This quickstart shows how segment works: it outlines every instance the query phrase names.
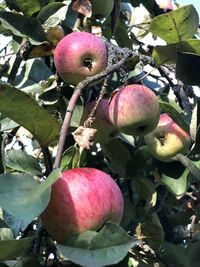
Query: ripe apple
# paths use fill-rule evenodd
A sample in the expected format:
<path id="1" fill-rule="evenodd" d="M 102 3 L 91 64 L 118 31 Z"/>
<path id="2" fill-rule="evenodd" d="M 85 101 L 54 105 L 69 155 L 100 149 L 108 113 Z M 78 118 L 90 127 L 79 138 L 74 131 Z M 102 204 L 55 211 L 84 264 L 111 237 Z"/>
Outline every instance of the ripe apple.
<path id="1" fill-rule="evenodd" d="M 122 218 L 124 202 L 123 201 L 123 197 L 119 187 L 113 179 L 107 174 L 99 170 L 92 168 L 75 168 L 62 172 L 61 176 L 52 186 L 51 196 L 49 204 L 42 214 L 41 218 L 46 228 L 55 240 L 60 243 L 64 243 L 67 237 L 73 234 L 77 234 L 87 230 L 97 230 L 101 228 L 105 222 L 109 220 L 119 224 Z"/>
<path id="2" fill-rule="evenodd" d="M 172 0 L 156 0 L 156 2 L 159 6 L 161 9 L 166 9 L 173 10 L 174 9 L 173 5 Z"/>
<path id="3" fill-rule="evenodd" d="M 73 32 L 64 37 L 57 45 L 54 52 L 54 60 L 57 71 L 61 78 L 68 83 L 72 85 L 77 85 L 81 81 L 85 80 L 88 76 L 92 76 L 104 70 L 107 66 L 108 54 L 107 48 L 103 40 L 96 36 L 90 33 L 86 32 Z"/>
<path id="4" fill-rule="evenodd" d="M 147 87 L 143 85 L 134 84 L 132 85 L 128 85 L 116 91 L 109 104 L 109 116 L 111 121 L 116 128 L 121 132 L 129 135 L 138 136 L 143 136 L 150 132 L 157 126 L 159 119 L 160 113 L 159 104 L 156 96 L 152 90 Z"/>
<path id="5" fill-rule="evenodd" d="M 187 153 L 188 150 L 191 142 L 191 139 L 189 135 L 181 128 L 176 124 L 168 114 L 164 113 L 160 115 L 160 119 L 158 124 L 157 126 L 151 133 L 147 134 L 144 138 L 146 144 L 151 154 L 157 159 L 164 162 L 169 162 L 173 161 L 172 159 L 175 155 L 179 153 L 183 154 Z"/>
<path id="6" fill-rule="evenodd" d="M 110 120 L 108 112 L 109 108 L 109 106 L 108 99 L 102 99 L 97 108 L 95 116 L 95 120 L 92 124 L 91 127 L 97 129 L 97 132 L 95 136 L 95 142 L 104 143 L 108 142 L 110 139 L 112 134 L 116 132 L 117 132 L 117 130 L 113 125 Z M 96 103 L 96 101 L 92 101 L 88 103 L 87 103 L 84 109 L 81 121 L 81 124 L 83 124 L 92 110 Z"/>
<path id="7" fill-rule="evenodd" d="M 92 5 L 92 15 L 99 18 L 104 18 L 108 17 L 111 13 L 113 9 L 114 5 L 114 0 L 90 0 Z"/>

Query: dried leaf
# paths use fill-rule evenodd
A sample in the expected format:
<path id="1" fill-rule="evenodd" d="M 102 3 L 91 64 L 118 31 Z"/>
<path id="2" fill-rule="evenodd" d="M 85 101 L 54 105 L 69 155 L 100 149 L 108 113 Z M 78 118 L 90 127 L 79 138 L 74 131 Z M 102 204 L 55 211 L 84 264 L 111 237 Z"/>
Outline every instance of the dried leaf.
<path id="1" fill-rule="evenodd" d="M 81 126 L 77 128 L 72 134 L 75 140 L 75 141 L 81 148 L 89 150 L 92 145 L 93 145 L 96 132 L 97 132 L 97 130 L 92 128 L 86 128 L 82 126 Z"/>

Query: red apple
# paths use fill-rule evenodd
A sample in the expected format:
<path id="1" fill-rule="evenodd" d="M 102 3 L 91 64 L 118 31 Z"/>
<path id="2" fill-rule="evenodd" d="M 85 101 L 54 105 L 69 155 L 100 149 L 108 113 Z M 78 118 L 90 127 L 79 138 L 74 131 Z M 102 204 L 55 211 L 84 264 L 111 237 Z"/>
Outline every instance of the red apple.
<path id="1" fill-rule="evenodd" d="M 49 204 L 42 214 L 41 217 L 45 227 L 56 241 L 63 244 L 67 237 L 73 234 L 77 234 L 87 230 L 97 230 L 101 228 L 105 222 L 109 220 L 120 224 L 123 212 L 123 196 L 116 182 L 107 174 L 99 170 L 92 168 L 75 168 L 63 172 L 61 177 L 52 185 L 51 198 Z"/>
<path id="2" fill-rule="evenodd" d="M 176 124 L 168 114 L 165 113 L 160 115 L 160 119 L 158 124 L 156 128 L 150 133 L 145 136 L 144 139 L 147 146 L 151 154 L 157 159 L 164 162 L 170 162 L 175 155 L 179 153 L 183 154 L 187 153 L 188 150 L 191 142 L 191 139 L 189 135 L 181 128 Z"/>
<path id="3" fill-rule="evenodd" d="M 104 143 L 108 142 L 110 139 L 112 134 L 118 131 L 116 129 L 113 125 L 110 120 L 108 112 L 109 108 L 109 106 L 108 99 L 102 99 L 96 111 L 95 117 L 95 121 L 92 123 L 91 127 L 97 129 L 97 132 L 95 136 L 95 142 Z M 88 103 L 87 103 L 84 109 L 83 115 L 81 121 L 82 125 L 83 124 L 92 110 L 96 103 L 96 101 L 92 101 Z"/>
<path id="4" fill-rule="evenodd" d="M 105 69 L 107 65 L 108 55 L 107 48 L 105 44 L 102 39 L 90 33 L 86 32 L 73 32 L 64 37 L 57 45 L 54 52 L 54 60 L 57 71 L 61 78 L 68 83 L 72 85 L 77 85 L 81 81 L 85 80 L 88 76 L 92 76 L 99 73 Z"/>
<path id="5" fill-rule="evenodd" d="M 134 84 L 123 87 L 116 92 L 112 98 L 109 105 L 109 113 L 110 119 L 114 126 L 121 132 L 129 135 L 138 136 L 143 136 L 152 131 L 156 127 L 159 120 L 160 113 L 159 104 L 156 96 L 152 90 L 147 87 L 143 85 Z"/>

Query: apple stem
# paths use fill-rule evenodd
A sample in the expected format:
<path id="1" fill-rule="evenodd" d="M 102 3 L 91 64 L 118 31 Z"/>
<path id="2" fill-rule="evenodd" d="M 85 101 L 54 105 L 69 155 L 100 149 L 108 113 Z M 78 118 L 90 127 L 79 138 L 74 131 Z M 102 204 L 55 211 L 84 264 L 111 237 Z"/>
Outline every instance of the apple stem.
<path id="1" fill-rule="evenodd" d="M 125 63 L 127 59 L 135 54 L 137 54 L 133 51 L 128 49 L 121 49 L 125 52 L 124 53 L 120 60 L 116 63 L 111 66 L 110 66 L 100 73 L 97 74 L 93 76 L 87 78 L 76 86 L 73 94 L 70 100 L 69 101 L 64 120 L 61 128 L 57 152 L 53 168 L 59 168 L 61 160 L 65 142 L 67 136 L 68 130 L 73 112 L 76 105 L 77 101 L 80 96 L 82 91 L 95 81 L 101 80 L 105 78 L 116 70 L 120 68 Z"/>

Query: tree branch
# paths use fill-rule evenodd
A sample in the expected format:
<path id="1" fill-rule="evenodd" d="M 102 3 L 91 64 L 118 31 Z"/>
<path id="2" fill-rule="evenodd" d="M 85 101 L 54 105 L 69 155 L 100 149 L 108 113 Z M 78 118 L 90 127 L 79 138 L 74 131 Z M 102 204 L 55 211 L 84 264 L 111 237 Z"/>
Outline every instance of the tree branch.
<path id="1" fill-rule="evenodd" d="M 65 116 L 61 129 L 60 133 L 60 137 L 59 139 L 57 152 L 53 168 L 58 168 L 60 165 L 61 160 L 65 142 L 72 115 L 77 101 L 81 94 L 82 90 L 83 90 L 93 83 L 96 82 L 100 81 L 105 78 L 123 65 L 129 57 L 134 55 L 136 53 L 128 49 L 121 49 L 124 53 L 122 58 L 116 63 L 102 72 L 91 77 L 86 78 L 85 80 L 81 82 L 76 86 L 73 94 L 69 102 Z"/>

